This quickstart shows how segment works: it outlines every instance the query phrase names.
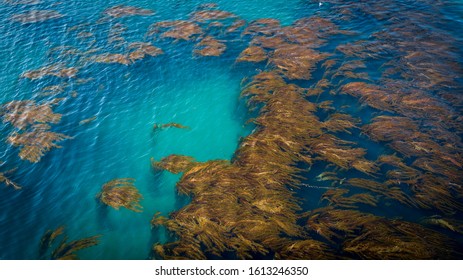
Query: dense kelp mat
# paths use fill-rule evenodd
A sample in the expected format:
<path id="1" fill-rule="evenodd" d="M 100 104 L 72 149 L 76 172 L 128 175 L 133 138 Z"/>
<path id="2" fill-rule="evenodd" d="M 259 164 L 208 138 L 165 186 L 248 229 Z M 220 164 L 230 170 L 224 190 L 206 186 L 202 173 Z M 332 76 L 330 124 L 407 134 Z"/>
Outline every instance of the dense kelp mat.
<path id="1" fill-rule="evenodd" d="M 10 132 L 6 142 L 19 149 L 19 158 L 36 164 L 61 142 L 73 137 L 52 131 L 52 127 L 61 121 L 62 114 L 54 111 L 62 101 L 73 102 L 77 95 L 73 88 L 93 81 L 80 75 L 82 69 L 101 64 L 113 64 L 130 67 L 171 55 L 163 46 L 178 43 L 179 49 L 188 51 L 193 59 L 219 59 L 229 55 L 223 63 L 237 71 L 250 67 L 258 70 L 243 80 L 239 99 L 248 110 L 250 123 L 255 127 L 251 134 L 241 140 L 232 160 L 213 160 L 202 162 L 188 155 L 174 155 L 150 161 L 155 176 L 167 171 L 181 176 L 176 186 L 178 194 L 192 198 L 186 206 L 166 216 L 157 211 L 151 221 L 152 229 L 165 228 L 170 236 L 169 242 L 153 244 L 151 257 L 166 259 L 254 258 L 283 259 L 451 259 L 463 257 L 463 116 L 461 43 L 441 28 L 441 21 L 431 12 L 439 9 L 440 2 L 424 0 L 418 2 L 430 9 L 417 11 L 406 7 L 408 1 L 344 1 L 330 0 L 323 3 L 331 9 L 286 25 L 276 19 L 268 18 L 247 21 L 234 13 L 222 10 L 215 4 L 201 5 L 185 19 L 155 20 L 156 11 L 138 7 L 119 5 L 104 10 L 96 24 L 108 27 L 106 37 L 93 35 L 90 23 L 68 27 L 67 35 L 88 43 L 87 47 L 57 46 L 49 50 L 46 65 L 24 72 L 20 78 L 46 86 L 32 100 L 13 100 L 3 104 L 0 113 Z M 142 195 L 135 186 L 134 178 L 119 178 L 104 184 L 96 202 L 118 209 L 122 207 L 140 213 Z M 98 237 L 69 242 L 65 237 L 48 257 L 54 259 L 75 259 L 76 251 L 98 244 Z M 66 16 L 53 11 L 39 10 L 12 16 L 11 21 L 23 24 L 38 24 Z M 151 23 L 141 41 L 127 42 L 124 36 L 127 27 L 122 19 L 128 17 L 140 18 Z M 344 27 L 346 22 L 362 24 L 356 16 L 359 12 L 383 24 L 382 28 L 365 35 Z M 65 229 L 61 227 L 44 235 L 40 247 L 40 258 L 44 257 Z M 24 188 L 9 177 L 16 172 L 14 167 L 2 168 L 0 183 L 19 191 Z M 165 133 L 170 128 L 189 130 L 187 125 L 171 122 L 154 124 L 146 129 L 154 133 Z M 381 210 L 388 207 L 421 214 L 413 220 L 398 216 L 386 217 Z M 89 116 L 74 125 L 84 126 L 96 120 L 96 116 Z M 308 196 L 319 201 L 308 206 L 304 199 Z"/>

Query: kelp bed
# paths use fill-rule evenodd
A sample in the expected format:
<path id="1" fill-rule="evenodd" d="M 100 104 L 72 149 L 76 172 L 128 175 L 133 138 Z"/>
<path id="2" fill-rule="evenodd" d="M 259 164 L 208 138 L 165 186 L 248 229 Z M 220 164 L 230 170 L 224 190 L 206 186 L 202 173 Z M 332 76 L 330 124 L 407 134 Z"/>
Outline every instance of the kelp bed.
<path id="1" fill-rule="evenodd" d="M 65 94 L 70 83 L 85 83 L 79 76 L 80 69 L 98 63 L 131 65 L 170 54 L 157 47 L 163 43 L 188 43 L 193 59 L 218 59 L 227 53 L 229 44 L 239 42 L 243 49 L 235 58 L 234 69 L 251 65 L 259 69 L 258 73 L 244 80 L 240 98 L 246 102 L 255 128 L 251 134 L 241 140 L 232 160 L 216 160 L 200 162 L 187 155 L 174 155 L 152 162 L 154 172 L 167 171 L 182 175 L 177 184 L 178 194 L 191 196 L 190 204 L 164 217 L 157 212 L 150 223 L 154 227 L 165 227 L 171 234 L 171 242 L 154 244 L 152 257 L 165 259 L 254 258 L 299 259 L 453 259 L 462 257 L 463 211 L 463 114 L 461 44 L 439 27 L 440 23 L 431 11 L 440 5 L 433 1 L 421 0 L 431 12 L 402 9 L 392 15 L 388 12 L 396 9 L 394 1 L 325 1 L 332 5 L 329 13 L 296 20 L 292 25 L 282 26 L 278 20 L 267 18 L 249 22 L 214 5 L 202 5 L 186 19 L 154 22 L 146 32 L 146 42 L 126 42 L 124 38 L 125 26 L 116 20 L 129 16 L 150 17 L 154 11 L 128 6 L 117 6 L 103 11 L 100 24 L 111 22 L 106 43 L 119 52 L 109 53 L 95 46 L 93 35 L 85 25 L 68 28 L 69 34 L 90 42 L 87 50 L 64 46 L 50 50 L 50 65 L 23 73 L 22 79 L 39 80 L 49 76 L 63 80 L 59 86 L 46 88 L 52 101 L 12 101 L 2 106 L 3 121 L 14 129 L 7 140 L 11 145 L 20 147 L 19 158 L 36 163 L 59 142 L 71 137 L 50 130 L 62 117 L 51 109 L 62 100 L 54 97 Z M 133 179 L 126 178 L 109 181 L 98 196 L 101 202 L 117 209 L 122 206 L 139 213 L 141 195 L 133 185 Z M 342 29 L 343 23 L 354 21 L 359 12 L 385 24 L 380 32 L 372 32 L 367 41 L 354 30 Z M 52 258 L 75 258 L 73 251 L 97 244 L 95 237 L 81 243 L 61 246 L 52 254 Z M 377 214 L 387 207 L 416 211 L 423 215 L 420 220 L 411 221 L 400 217 L 390 218 Z M 51 11 L 39 11 L 34 14 L 19 15 L 11 20 L 23 23 L 34 23 L 63 17 Z M 154 124 L 152 128 L 160 134 L 165 127 L 189 129 L 179 123 Z M 63 231 L 59 229 L 46 235 L 42 251 Z M 301 195 L 319 197 L 319 203 L 306 208 Z M 0 181 L 17 189 L 22 188 L 7 177 L 0 172 Z M 372 151 L 366 143 L 374 142 L 387 146 L 383 151 Z M 54 61 L 55 53 L 67 57 L 69 61 Z M 356 109 L 341 103 L 343 99 L 358 105 Z M 362 109 L 373 112 L 370 117 L 361 116 Z M 85 124 L 97 118 L 92 116 L 79 122 Z M 315 173 L 314 166 L 323 166 L 323 172 Z M 71 246 L 69 250 L 57 250 Z"/>

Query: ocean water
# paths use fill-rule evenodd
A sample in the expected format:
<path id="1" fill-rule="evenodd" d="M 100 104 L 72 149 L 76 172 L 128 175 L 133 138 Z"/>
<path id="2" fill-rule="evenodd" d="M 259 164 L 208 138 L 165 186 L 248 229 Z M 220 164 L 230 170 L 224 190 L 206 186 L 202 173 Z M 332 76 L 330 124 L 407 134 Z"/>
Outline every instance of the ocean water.
<path id="1" fill-rule="evenodd" d="M 0 183 L 0 259 L 37 259 L 40 240 L 45 231 L 64 225 L 69 241 L 95 235 L 102 235 L 99 245 L 78 252 L 81 259 L 145 259 L 149 257 L 152 244 L 172 240 L 164 229 L 151 229 L 150 221 L 154 213 L 160 211 L 164 216 L 189 204 L 190 198 L 176 194 L 175 184 L 181 176 L 165 172 L 153 172 L 150 163 L 150 158 L 159 159 L 172 154 L 189 155 L 200 161 L 232 158 L 241 138 L 251 134 L 254 127 L 246 122 L 250 117 L 245 104 L 239 98 L 242 80 L 260 72 L 265 65 L 254 64 L 238 65 L 234 61 L 248 43 L 237 35 L 231 35 L 226 51 L 221 57 L 200 57 L 192 55 L 193 43 L 165 40 L 153 43 L 164 51 L 164 55 L 146 58 L 130 65 L 85 63 L 80 65 L 78 77 L 90 81 L 83 84 L 55 77 L 32 80 L 21 78 L 23 72 L 57 62 L 65 62 L 68 67 L 82 62 L 52 49 L 61 46 L 71 46 L 84 50 L 91 49 L 90 44 L 107 52 L 118 52 L 117 47 L 107 44 L 108 30 L 116 23 L 124 23 L 128 28 L 122 35 L 127 42 L 146 41 L 146 33 L 150 25 L 161 20 L 185 19 L 200 5 L 211 1 L 150 1 L 146 0 L 116 1 L 87 0 L 71 1 L 41 0 L 31 4 L 13 4 L 20 1 L 0 1 L 0 104 L 15 100 L 32 100 L 44 102 L 57 98 L 65 99 L 53 108 L 56 113 L 62 114 L 62 121 L 52 126 L 52 130 L 73 137 L 60 143 L 61 148 L 46 153 L 38 163 L 31 163 L 18 158 L 19 149 L 6 141 L 12 130 L 11 125 L 2 122 L 0 145 L 1 172 L 17 167 L 9 178 L 23 187 L 19 191 Z M 264 18 L 279 19 L 282 25 L 289 25 L 298 19 L 315 15 L 332 17 L 332 11 L 337 4 L 314 1 L 288 0 L 223 1 L 215 1 L 221 10 L 229 11 L 248 21 Z M 141 202 L 143 213 L 136 213 L 123 208 L 118 210 L 102 205 L 96 197 L 103 184 L 113 179 L 127 177 L 134 178 L 136 186 L 144 198 Z M 463 25 L 463 1 L 439 1 L 435 16 L 444 18 L 442 27 L 461 46 L 463 38 L 460 32 Z M 129 5 L 155 11 L 155 15 L 126 17 L 107 22 L 101 21 L 103 10 L 119 4 Z M 382 21 L 359 14 L 356 20 L 341 28 L 358 31 L 358 34 L 348 40 L 369 39 L 372 33 L 382 29 Z M 54 10 L 64 15 L 62 18 L 27 24 L 12 21 L 11 16 L 33 10 Z M 396 206 L 372 210 L 375 214 L 417 221 L 424 214 L 434 214 L 415 209 L 406 209 Z M 334 100 L 336 107 L 351 105 L 350 110 L 366 123 L 376 114 L 376 110 L 363 107 L 351 97 L 339 96 Z M 322 190 L 300 189 L 297 194 L 301 199 L 305 210 L 317 208 Z M 390 148 L 362 137 L 356 140 L 359 146 L 367 148 L 367 158 L 374 159 Z M 398 9 L 414 9 L 427 11 L 428 3 L 417 1 L 390 1 L 404 3 Z M 307 184 L 325 184 L 312 179 L 323 170 L 326 164 L 319 163 L 306 173 Z M 84 23 L 82 30 L 94 33 L 95 43 L 88 38 L 79 38 L 68 29 Z M 68 83 L 64 91 L 53 96 L 44 95 L 41 90 L 46 86 Z M 180 123 L 190 129 L 173 128 L 153 130 L 153 124 Z M 339 35 L 322 48 L 332 52 L 336 46 L 347 39 Z M 378 65 L 370 64 L 368 69 L 371 75 L 379 75 Z M 96 116 L 95 121 L 80 125 L 80 121 Z M 347 177 L 360 175 L 352 171 L 341 171 Z M 316 83 L 316 79 L 300 83 L 306 87 Z M 319 101 L 333 99 L 323 95 Z M 319 69 L 314 78 L 323 74 Z"/>

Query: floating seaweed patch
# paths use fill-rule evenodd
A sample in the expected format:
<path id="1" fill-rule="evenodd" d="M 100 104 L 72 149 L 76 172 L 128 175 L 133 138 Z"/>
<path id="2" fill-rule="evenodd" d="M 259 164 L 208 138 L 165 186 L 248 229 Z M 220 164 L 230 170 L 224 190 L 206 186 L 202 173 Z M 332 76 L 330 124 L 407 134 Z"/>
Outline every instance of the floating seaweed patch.
<path id="1" fill-rule="evenodd" d="M 234 21 L 226 30 L 227 33 L 231 33 L 240 31 L 240 29 L 246 25 L 246 21 L 242 19 L 238 19 Z"/>
<path id="2" fill-rule="evenodd" d="M 38 23 L 51 20 L 62 18 L 64 15 L 56 11 L 52 10 L 34 10 L 20 14 L 16 14 L 11 17 L 11 20 L 15 22 L 19 22 L 23 24 L 34 23 Z"/>
<path id="3" fill-rule="evenodd" d="M 131 63 L 129 59 L 126 55 L 122 54 L 118 54 L 106 53 L 107 54 L 103 54 L 92 57 L 91 60 L 97 63 L 113 64 L 117 64 L 128 65 Z"/>
<path id="4" fill-rule="evenodd" d="M 43 67 L 39 69 L 35 70 L 31 70 L 23 73 L 21 76 L 25 78 L 32 79 L 30 80 L 40 79 L 47 76 L 52 76 L 62 78 L 72 78 L 76 76 L 78 72 L 78 69 L 74 67 L 66 67 L 60 64 L 54 64 L 52 65 Z"/>
<path id="5" fill-rule="evenodd" d="M 43 257 L 51 248 L 53 250 L 47 258 L 54 260 L 74 260 L 78 259 L 76 252 L 90 247 L 95 246 L 99 243 L 99 239 L 101 235 L 94 236 L 78 240 L 67 242 L 68 237 L 64 233 L 64 227 L 61 226 L 54 230 L 49 230 L 42 236 L 39 248 L 39 256 Z M 56 244 L 56 240 L 61 236 L 63 237 L 60 242 Z"/>
<path id="6" fill-rule="evenodd" d="M 153 125 L 153 130 L 169 128 L 187 129 L 191 129 L 190 128 L 189 126 L 185 126 L 179 123 L 172 122 L 172 123 L 161 124 L 157 124 Z"/>
<path id="7" fill-rule="evenodd" d="M 139 192 L 134 185 L 135 180 L 132 178 L 121 178 L 112 180 L 104 184 L 101 192 L 97 194 L 97 198 L 99 198 L 101 202 L 118 210 L 120 207 L 124 207 L 132 211 L 137 212 L 142 212 L 142 207 L 139 202 L 142 198 L 142 196 Z"/>
<path id="8" fill-rule="evenodd" d="M 150 16 L 154 14 L 154 11 L 146 9 L 131 6 L 121 5 L 116 5 L 118 6 L 114 6 L 107 9 L 103 12 L 104 14 L 114 18 L 120 18 L 130 16 Z"/>
<path id="9" fill-rule="evenodd" d="M 243 61 L 250 62 L 260 62 L 264 61 L 268 58 L 264 49 L 258 46 L 249 46 L 249 47 L 242 51 L 237 59 L 237 62 L 245 62 Z"/>
<path id="10" fill-rule="evenodd" d="M 160 38 L 170 38 L 178 40 L 184 40 L 188 41 L 192 39 L 196 36 L 204 33 L 201 27 L 196 23 L 190 21 L 182 20 L 176 20 L 172 21 L 166 21 L 158 22 L 152 25 L 149 30 L 147 35 L 150 36 L 161 32 Z M 162 30 L 166 30 L 163 33 Z"/>
<path id="11" fill-rule="evenodd" d="M 23 188 L 22 187 L 10 179 L 9 180 L 9 175 L 17 170 L 16 169 L 16 168 L 1 172 L 0 173 L 0 183 L 2 183 L 6 185 L 6 186 L 10 186 L 14 188 L 15 190 L 19 190 Z"/>
<path id="12" fill-rule="evenodd" d="M 39 162 L 42 157 L 53 148 L 62 148 L 56 143 L 72 138 L 68 136 L 60 133 L 56 133 L 49 130 L 49 126 L 45 124 L 35 124 L 29 129 L 21 133 L 17 132 L 13 132 L 7 139 L 8 142 L 14 146 L 20 147 L 19 157 L 23 160 L 27 160 L 33 163 Z"/>
<path id="13" fill-rule="evenodd" d="M 265 19 L 259 19 L 251 22 L 246 28 L 243 32 L 242 35 L 249 35 L 253 36 L 260 35 L 270 36 L 275 34 L 280 28 L 280 21 L 275 19 L 267 18 Z"/>
<path id="14" fill-rule="evenodd" d="M 55 99 L 54 101 L 42 104 L 37 104 L 33 101 L 29 100 L 23 101 L 12 101 L 6 104 L 2 108 L 2 115 L 4 122 L 9 123 L 19 131 L 15 131 L 6 139 L 11 145 L 20 147 L 20 151 L 19 155 L 21 159 L 29 161 L 33 163 L 39 162 L 42 156 L 53 148 L 61 148 L 57 143 L 66 139 L 70 139 L 72 137 L 50 131 L 49 124 L 58 123 L 61 119 L 61 114 L 55 114 L 50 107 L 61 100 Z"/>
<path id="15" fill-rule="evenodd" d="M 143 59 L 147 56 L 155 57 L 164 54 L 164 53 L 161 48 L 156 47 L 149 43 L 139 42 L 129 43 L 128 50 L 129 48 L 130 52 L 128 57 L 132 62 Z"/>
<path id="16" fill-rule="evenodd" d="M 3 2 L 7 4 L 14 5 L 36 5 L 41 3 L 43 1 L 41 0 L 4 0 Z"/>
<path id="17" fill-rule="evenodd" d="M 210 36 L 206 36 L 208 37 L 203 38 L 196 46 L 194 53 L 201 56 L 221 56 L 226 49 L 226 45 L 225 44 Z"/>
<path id="18" fill-rule="evenodd" d="M 3 122 L 12 124 L 16 128 L 21 130 L 25 129 L 29 126 L 38 123 L 59 123 L 61 119 L 61 114 L 54 113 L 52 109 L 53 102 L 49 103 L 38 104 L 31 100 L 25 100 L 21 101 L 12 101 L 7 103 L 3 105 L 1 111 L 1 115 L 3 118 Z"/>
<path id="19" fill-rule="evenodd" d="M 194 12 L 191 16 L 191 19 L 198 22 L 204 22 L 214 20 L 221 20 L 228 19 L 232 18 L 232 19 L 237 17 L 236 15 L 230 12 L 218 10 L 202 10 Z"/>
<path id="20" fill-rule="evenodd" d="M 47 96 L 51 96 L 60 94 L 60 93 L 64 92 L 65 88 L 68 85 L 65 83 L 63 84 L 53 85 L 45 87 L 42 90 L 41 95 Z"/>
<path id="21" fill-rule="evenodd" d="M 85 125 L 90 123 L 96 120 L 97 118 L 97 116 L 93 116 L 93 117 L 88 118 L 80 121 L 79 124 L 80 125 Z"/>

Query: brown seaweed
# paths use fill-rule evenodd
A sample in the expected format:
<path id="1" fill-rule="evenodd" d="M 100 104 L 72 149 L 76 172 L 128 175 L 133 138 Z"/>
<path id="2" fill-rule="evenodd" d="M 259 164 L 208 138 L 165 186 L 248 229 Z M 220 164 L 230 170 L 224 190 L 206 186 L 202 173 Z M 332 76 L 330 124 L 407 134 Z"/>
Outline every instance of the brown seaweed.
<path id="1" fill-rule="evenodd" d="M 106 53 L 108 54 L 103 54 L 95 56 L 92 59 L 94 62 L 99 63 L 111 64 L 116 63 L 128 66 L 131 62 L 127 56 L 123 54 L 118 54 Z"/>
<path id="2" fill-rule="evenodd" d="M 177 174 L 181 172 L 184 172 L 190 169 L 195 165 L 195 161 L 194 158 L 188 156 L 174 155 L 170 155 L 170 156 L 163 158 L 161 161 L 157 162 L 152 158 L 151 160 L 153 169 L 158 170 L 166 170 L 172 173 Z"/>
<path id="3" fill-rule="evenodd" d="M 398 220 L 391 220 L 352 210 L 339 210 L 331 208 L 322 208 L 312 212 L 308 220 L 307 227 L 314 231 L 319 235 L 333 242 L 341 242 L 343 252 L 350 254 L 356 258 L 367 259 L 425 259 L 448 258 L 455 257 L 456 253 L 451 249 L 455 246 L 453 241 L 438 232 L 425 228 L 417 224 Z"/>
<path id="4" fill-rule="evenodd" d="M 290 44 L 279 47 L 275 50 L 272 56 L 268 62 L 275 67 L 276 67 L 277 71 L 283 74 L 289 79 L 295 79 L 308 80 L 312 77 L 311 73 L 315 70 L 317 63 L 328 57 L 328 55 L 319 52 L 301 45 L 289 45 Z"/>
<path id="5" fill-rule="evenodd" d="M 198 22 L 204 22 L 214 20 L 222 20 L 227 19 L 234 18 L 238 17 L 234 14 L 226 11 L 216 10 L 200 10 L 195 12 L 191 15 L 191 19 Z"/>
<path id="6" fill-rule="evenodd" d="M 354 194 L 350 196 L 344 196 L 349 193 L 349 189 L 342 189 L 338 188 L 336 189 L 330 189 L 325 192 L 321 197 L 321 201 L 328 201 L 328 205 L 343 208 L 359 208 L 358 203 L 369 205 L 375 207 L 378 201 L 373 195 L 366 193 Z"/>
<path id="7" fill-rule="evenodd" d="M 107 9 L 103 12 L 104 14 L 114 18 L 118 18 L 130 16 L 149 16 L 154 14 L 153 10 L 144 9 L 136 7 L 123 5 L 118 5 Z"/>
<path id="8" fill-rule="evenodd" d="M 20 147 L 19 157 L 23 160 L 27 160 L 33 163 L 39 162 L 42 157 L 53 148 L 62 148 L 56 143 L 72 138 L 60 133 L 56 133 L 48 130 L 50 126 L 41 124 L 43 125 L 34 125 L 31 129 L 26 131 L 22 133 L 14 132 L 7 138 L 7 141 L 14 146 Z"/>
<path id="9" fill-rule="evenodd" d="M 0 183 L 2 183 L 6 185 L 6 186 L 10 186 L 14 188 L 15 190 L 19 190 L 23 188 L 22 187 L 10 179 L 9 178 L 9 174 L 13 173 L 16 169 L 16 168 L 1 172 L 0 173 Z"/>
<path id="10" fill-rule="evenodd" d="M 135 189 L 134 182 L 135 180 L 131 178 L 121 178 L 117 179 L 114 179 L 104 184 L 101 192 L 97 194 L 97 198 L 99 198 L 101 202 L 118 210 L 120 207 L 124 207 L 135 212 L 142 212 L 142 207 L 139 203 L 142 198 L 142 196 L 136 188 Z"/>
<path id="11" fill-rule="evenodd" d="M 65 67 L 59 64 L 53 64 L 55 65 L 46 66 L 36 70 L 33 70 L 25 72 L 20 76 L 26 78 L 33 80 L 38 79 L 40 79 L 47 76 L 52 76 L 62 78 L 72 78 L 76 76 L 78 72 L 78 69 L 74 67 Z"/>
<path id="12" fill-rule="evenodd" d="M 131 61 L 133 62 L 144 58 L 148 55 L 148 56 L 155 57 L 164 54 L 164 52 L 159 48 L 152 45 L 148 43 L 137 42 L 135 43 L 130 43 L 128 47 L 131 51 L 128 56 Z"/>
<path id="13" fill-rule="evenodd" d="M 258 46 L 250 46 L 241 52 L 238 58 L 237 57 L 237 62 L 241 62 L 245 61 L 250 62 L 261 62 L 267 59 L 267 57 L 266 53 L 263 48 L 262 48 Z"/>
<path id="14" fill-rule="evenodd" d="M 93 116 L 93 117 L 88 118 L 80 121 L 79 124 L 80 125 L 84 125 L 92 122 L 97 119 L 97 116 Z"/>
<path id="15" fill-rule="evenodd" d="M 40 242 L 39 251 L 39 256 L 43 256 L 56 242 L 59 236 L 63 236 L 60 242 L 56 246 L 53 250 L 48 257 L 53 260 L 77 260 L 78 258 L 76 252 L 81 250 L 87 248 L 97 245 L 99 243 L 99 239 L 101 235 L 94 236 L 82 239 L 68 242 L 68 238 L 66 234 L 64 234 L 64 227 L 62 226 L 54 230 L 48 230 L 42 237 Z"/>
<path id="16" fill-rule="evenodd" d="M 169 21 L 158 22 L 152 25 L 148 33 L 148 36 L 159 33 L 161 33 L 160 38 L 170 38 L 178 40 L 184 40 L 188 41 L 194 38 L 195 36 L 203 34 L 202 28 L 196 23 L 184 20 L 175 20 Z M 163 33 L 162 30 L 166 30 Z"/>
<path id="17" fill-rule="evenodd" d="M 226 49 L 226 45 L 214 38 L 210 36 L 206 36 L 208 37 L 203 38 L 196 46 L 194 53 L 201 56 L 219 56 L 223 54 L 223 53 Z"/>
<path id="18" fill-rule="evenodd" d="M 3 118 L 3 122 L 8 123 L 21 130 L 25 129 L 29 126 L 33 124 L 40 123 L 59 123 L 61 119 L 61 114 L 54 113 L 51 106 L 54 104 L 48 103 L 38 104 L 31 100 L 25 100 L 23 101 L 12 101 L 3 105 L 1 111 L 1 115 Z"/>
<path id="19" fill-rule="evenodd" d="M 38 23 L 51 20 L 62 18 L 64 15 L 56 11 L 52 10 L 33 10 L 20 14 L 16 14 L 11 17 L 11 20 L 15 22 L 19 22 L 23 24 L 34 23 Z"/>

